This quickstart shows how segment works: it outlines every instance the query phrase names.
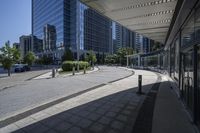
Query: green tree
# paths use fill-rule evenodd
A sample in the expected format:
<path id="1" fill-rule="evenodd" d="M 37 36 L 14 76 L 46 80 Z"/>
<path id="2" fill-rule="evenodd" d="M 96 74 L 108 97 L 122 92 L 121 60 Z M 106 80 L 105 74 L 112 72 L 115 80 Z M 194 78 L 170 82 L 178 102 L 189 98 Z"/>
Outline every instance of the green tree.
<path id="1" fill-rule="evenodd" d="M 24 62 L 28 64 L 30 67 L 32 64 L 35 60 L 35 56 L 33 52 L 28 52 L 24 58 Z"/>
<path id="2" fill-rule="evenodd" d="M 96 55 L 93 51 L 90 51 L 88 55 L 87 54 L 85 60 L 88 62 L 94 67 L 94 62 L 95 64 L 97 60 Z"/>
<path id="3" fill-rule="evenodd" d="M 118 56 L 115 54 L 111 54 L 113 55 L 107 55 L 105 59 L 105 62 L 108 64 L 114 64 L 118 63 Z"/>
<path id="4" fill-rule="evenodd" d="M 126 47 L 122 47 L 124 48 L 119 48 L 117 52 L 117 55 L 119 59 L 119 62 L 121 65 L 125 65 L 126 63 L 126 57 L 127 55 L 131 55 L 137 53 L 132 49 L 134 48 Z"/>
<path id="5" fill-rule="evenodd" d="M 49 56 L 45 55 L 42 57 L 42 64 L 47 65 L 49 65 L 53 63 L 53 61 L 52 57 L 47 57 Z"/>
<path id="6" fill-rule="evenodd" d="M 74 60 L 72 52 L 69 48 L 67 50 L 66 48 L 66 52 L 65 50 L 63 57 L 62 55 L 62 61 L 73 61 Z"/>
<path id="7" fill-rule="evenodd" d="M 0 49 L 0 54 L 1 58 L 0 61 L 2 64 L 3 68 L 7 70 L 8 72 L 8 76 L 10 76 L 10 70 L 13 64 L 17 62 L 20 58 L 20 54 L 19 49 L 18 51 L 15 47 L 11 48 L 10 45 L 9 41 L 4 44 L 6 45 L 1 48 Z"/>

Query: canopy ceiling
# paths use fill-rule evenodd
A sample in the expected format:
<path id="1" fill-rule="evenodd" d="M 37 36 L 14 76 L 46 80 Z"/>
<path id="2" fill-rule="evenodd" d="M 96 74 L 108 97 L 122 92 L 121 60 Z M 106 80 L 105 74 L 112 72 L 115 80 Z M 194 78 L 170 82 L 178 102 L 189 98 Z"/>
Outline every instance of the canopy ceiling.
<path id="1" fill-rule="evenodd" d="M 170 24 L 175 8 L 176 4 L 178 0 L 80 0 L 88 6 L 94 9 L 102 14 L 119 23 L 129 29 L 136 32 L 140 33 L 145 36 L 159 42 L 164 43 Z"/>

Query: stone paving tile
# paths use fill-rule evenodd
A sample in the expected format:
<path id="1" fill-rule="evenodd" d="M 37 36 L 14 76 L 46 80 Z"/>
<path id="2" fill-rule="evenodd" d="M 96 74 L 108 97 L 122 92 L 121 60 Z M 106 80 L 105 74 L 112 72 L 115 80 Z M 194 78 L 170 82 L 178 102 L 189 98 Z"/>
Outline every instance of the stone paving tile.
<path id="1" fill-rule="evenodd" d="M 37 121 L 38 119 L 38 121 L 42 119 L 44 119 L 50 117 L 50 115 L 46 113 L 40 112 L 35 114 L 34 114 L 30 116 L 32 118 Z"/>
<path id="2" fill-rule="evenodd" d="M 102 116 L 96 113 L 92 113 L 88 115 L 87 118 L 88 119 L 95 121 L 101 117 Z"/>
<path id="3" fill-rule="evenodd" d="M 9 133 L 19 129 L 19 127 L 18 126 L 14 124 L 11 124 L 7 126 L 0 129 L 0 133 Z"/>
<path id="4" fill-rule="evenodd" d="M 86 128 L 90 126 L 93 122 L 93 121 L 86 119 L 82 119 L 81 121 L 77 123 L 77 125 L 83 128 Z"/>
<path id="5" fill-rule="evenodd" d="M 67 120 L 66 121 L 71 123 L 74 124 L 75 124 L 81 120 L 82 118 L 78 116 L 73 115 L 72 117 L 71 117 Z"/>
<path id="6" fill-rule="evenodd" d="M 73 127 L 66 132 L 68 133 L 81 133 L 81 129 L 78 127 Z"/>
<path id="7" fill-rule="evenodd" d="M 58 132 L 65 132 L 66 131 L 71 127 L 73 126 L 69 123 L 63 121 L 61 122 L 56 126 L 55 127 L 51 127 L 56 130 Z"/>
<path id="8" fill-rule="evenodd" d="M 99 120 L 98 121 L 98 122 L 104 124 L 104 125 L 108 125 L 112 120 L 112 118 L 107 117 L 103 117 Z"/>
<path id="9" fill-rule="evenodd" d="M 87 117 L 90 113 L 89 111 L 85 110 L 84 110 L 80 112 L 76 115 L 83 117 Z"/>
<path id="10" fill-rule="evenodd" d="M 94 123 L 90 128 L 91 131 L 96 132 L 103 132 L 103 131 L 105 128 L 106 127 L 102 124 L 98 123 Z"/>
<path id="11" fill-rule="evenodd" d="M 19 127 L 22 128 L 36 122 L 36 120 L 31 117 L 26 117 L 28 118 L 25 118 L 14 123 Z"/>
<path id="12" fill-rule="evenodd" d="M 46 126 L 50 127 L 54 127 L 58 125 L 62 120 L 56 117 L 52 117 L 45 119 L 40 122 Z"/>
<path id="13" fill-rule="evenodd" d="M 128 110 L 124 110 L 123 109 L 122 114 L 127 115 L 131 115 L 131 111 Z"/>
<path id="14" fill-rule="evenodd" d="M 107 133 L 120 133 L 116 131 L 117 130 L 109 129 L 109 130 L 105 132 Z"/>
<path id="15" fill-rule="evenodd" d="M 35 123 L 37 124 L 33 124 L 28 126 L 22 129 L 26 132 L 31 133 L 43 133 L 49 130 L 49 128 L 45 126 L 40 123 Z"/>
<path id="16" fill-rule="evenodd" d="M 95 111 L 95 112 L 101 115 L 105 114 L 107 111 L 103 109 L 100 108 Z"/>
<path id="17" fill-rule="evenodd" d="M 110 117 L 114 117 L 118 114 L 115 112 L 110 111 L 106 113 L 105 116 Z"/>
<path id="18" fill-rule="evenodd" d="M 56 133 L 58 132 L 52 129 L 49 129 L 49 130 L 44 133 Z"/>
<path id="19" fill-rule="evenodd" d="M 117 116 L 116 119 L 121 121 L 126 122 L 128 120 L 128 116 L 120 114 L 120 115 Z"/>
<path id="20" fill-rule="evenodd" d="M 114 121 L 111 123 L 111 127 L 118 130 L 122 130 L 125 125 L 123 124 L 126 124 L 119 121 Z"/>
<path id="21" fill-rule="evenodd" d="M 67 112 L 64 112 L 57 115 L 57 116 L 59 119 L 66 120 L 70 118 L 71 116 L 72 118 L 72 114 L 71 114 Z"/>

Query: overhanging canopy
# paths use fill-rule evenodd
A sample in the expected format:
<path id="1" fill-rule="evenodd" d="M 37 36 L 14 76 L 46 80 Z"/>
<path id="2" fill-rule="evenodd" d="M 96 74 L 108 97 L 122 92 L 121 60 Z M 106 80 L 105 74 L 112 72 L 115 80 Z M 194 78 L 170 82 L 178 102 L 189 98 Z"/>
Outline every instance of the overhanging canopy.
<path id="1" fill-rule="evenodd" d="M 84 3 L 90 7 L 94 9 L 100 13 L 117 22 L 129 29 L 133 31 L 137 32 L 149 38 L 162 43 L 165 41 L 170 24 L 175 8 L 176 4 L 178 0 L 80 0 Z"/>

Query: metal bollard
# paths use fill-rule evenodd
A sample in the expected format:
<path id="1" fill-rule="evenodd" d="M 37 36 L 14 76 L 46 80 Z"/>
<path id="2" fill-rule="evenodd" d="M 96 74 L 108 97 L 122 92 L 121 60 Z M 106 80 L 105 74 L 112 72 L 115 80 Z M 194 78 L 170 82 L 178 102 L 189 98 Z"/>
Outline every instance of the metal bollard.
<path id="1" fill-rule="evenodd" d="M 53 68 L 52 71 L 52 78 L 55 78 L 55 68 Z"/>
<path id="2" fill-rule="evenodd" d="M 73 75 L 75 75 L 75 67 L 73 67 L 72 74 Z"/>
<path id="3" fill-rule="evenodd" d="M 142 75 L 138 75 L 138 92 L 136 93 L 141 94 L 142 94 Z"/>
<path id="4" fill-rule="evenodd" d="M 84 74 L 86 74 L 86 67 L 84 65 Z"/>

